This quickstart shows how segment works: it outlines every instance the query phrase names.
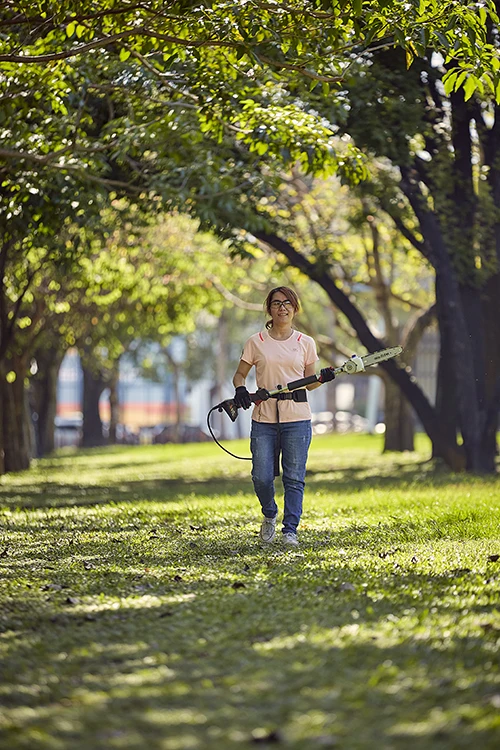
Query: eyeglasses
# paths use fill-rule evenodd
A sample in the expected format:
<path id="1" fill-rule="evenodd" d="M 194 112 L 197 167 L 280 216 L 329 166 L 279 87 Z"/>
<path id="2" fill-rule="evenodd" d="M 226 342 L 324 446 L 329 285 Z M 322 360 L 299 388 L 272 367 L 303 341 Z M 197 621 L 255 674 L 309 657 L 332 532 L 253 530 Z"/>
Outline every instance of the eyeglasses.
<path id="1" fill-rule="evenodd" d="M 281 300 L 275 300 L 270 303 L 270 307 L 277 310 L 283 307 L 286 309 L 290 309 L 293 305 L 293 303 L 289 300 L 279 301 Z"/>

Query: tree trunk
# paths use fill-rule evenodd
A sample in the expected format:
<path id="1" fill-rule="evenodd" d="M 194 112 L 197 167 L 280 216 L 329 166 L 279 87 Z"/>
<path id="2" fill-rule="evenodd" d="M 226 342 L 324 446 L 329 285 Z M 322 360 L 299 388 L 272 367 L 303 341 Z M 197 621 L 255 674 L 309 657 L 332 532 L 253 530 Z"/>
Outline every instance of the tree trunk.
<path id="1" fill-rule="evenodd" d="M 175 417 L 173 435 L 173 442 L 178 443 L 180 442 L 182 417 L 182 406 L 180 402 L 180 367 L 169 350 L 165 348 L 165 354 L 168 360 L 173 380 L 174 401 L 175 407 Z"/>
<path id="2" fill-rule="evenodd" d="M 4 398 L 4 378 L 5 374 L 0 365 L 0 476 L 5 474 L 5 457 L 4 424 L 4 404 L 3 406 Z"/>
<path id="3" fill-rule="evenodd" d="M 384 378 L 385 392 L 385 422 L 386 428 L 384 438 L 384 452 L 393 451 L 400 452 L 414 450 L 414 427 L 412 411 L 400 388 L 388 377 Z"/>
<path id="4" fill-rule="evenodd" d="M 64 355 L 64 350 L 58 346 L 50 346 L 37 351 L 35 355 L 38 368 L 36 373 L 31 379 L 31 388 L 33 396 L 33 406 L 36 416 L 37 453 L 41 456 L 47 455 L 53 452 L 55 447 L 55 421 L 57 406 L 57 384 L 59 372 Z"/>
<path id="5" fill-rule="evenodd" d="M 442 294 L 439 278 L 436 278 L 436 306 L 439 324 L 440 344 L 436 383 L 436 398 L 435 407 L 444 433 L 448 441 L 457 441 L 458 428 L 457 401 L 454 367 L 454 362 L 452 354 L 451 339 L 452 332 L 448 325 L 448 318 L 442 313 Z M 443 458 L 437 446 L 433 444 L 433 458 Z"/>
<path id="6" fill-rule="evenodd" d="M 109 399 L 110 415 L 108 440 L 109 444 L 116 444 L 117 440 L 117 428 L 120 418 L 119 412 L 120 408 L 118 391 L 119 375 L 119 359 L 113 363 L 113 366 L 108 383 L 109 391 Z"/>
<path id="7" fill-rule="evenodd" d="M 495 458 L 498 453 L 497 435 L 499 422 L 500 396 L 500 326 L 498 322 L 500 315 L 500 274 L 497 274 L 488 280 L 486 287 L 487 291 L 483 298 L 484 341 L 485 345 L 485 393 L 486 397 L 485 414 L 481 446 L 481 451 L 485 459 L 485 471 L 495 471 Z"/>
<path id="8" fill-rule="evenodd" d="M 2 424 L 0 429 L 3 433 L 3 469 L 5 473 L 21 471 L 28 469 L 30 465 L 30 458 L 31 448 L 26 411 L 27 403 L 24 381 L 26 376 L 26 367 L 23 362 L 4 359 L 0 366 L 0 411 L 2 418 Z"/>
<path id="9" fill-rule="evenodd" d="M 403 178 L 401 183 L 403 191 L 407 196 L 419 221 L 421 231 L 426 241 L 433 251 L 433 262 L 440 289 L 439 320 L 449 333 L 451 360 L 453 368 L 453 378 L 456 389 L 456 405 L 459 424 L 462 435 L 467 470 L 483 472 L 490 461 L 481 451 L 481 417 L 477 401 L 476 372 L 481 363 L 474 363 L 474 351 L 458 282 L 437 216 L 429 209 L 417 183 L 416 177 L 409 169 L 401 167 Z"/>
<path id="10" fill-rule="evenodd" d="M 103 426 L 99 411 L 99 401 L 102 394 L 107 385 L 101 374 L 97 374 L 94 370 L 82 361 L 83 383 L 83 389 L 82 410 L 83 414 L 82 447 L 94 447 L 104 445 L 106 441 L 103 435 Z"/>
<path id="11" fill-rule="evenodd" d="M 227 368 L 228 334 L 227 313 L 222 311 L 218 324 L 218 332 L 217 355 L 215 371 L 216 381 L 216 404 L 224 400 L 223 389 L 223 385 L 227 376 Z M 229 420 L 225 419 L 223 413 L 220 416 L 220 439 L 227 439 L 228 435 L 227 429 Z"/>
<path id="12" fill-rule="evenodd" d="M 500 328 L 498 324 L 500 303 L 500 273 L 496 273 L 487 281 L 483 298 L 483 307 L 485 358 L 486 367 L 485 376 L 485 386 L 487 399 L 485 420 L 482 438 L 482 449 L 487 456 L 494 456 L 498 453 L 497 438 L 500 404 Z M 498 208 L 500 204 L 500 107 L 497 103 L 494 110 L 494 124 L 488 134 L 485 146 L 485 161 L 489 164 L 488 181 L 494 205 Z M 497 268 L 500 268 L 500 215 L 497 209 L 493 231 L 496 255 Z M 497 0 L 496 7 L 500 9 L 500 4 Z"/>

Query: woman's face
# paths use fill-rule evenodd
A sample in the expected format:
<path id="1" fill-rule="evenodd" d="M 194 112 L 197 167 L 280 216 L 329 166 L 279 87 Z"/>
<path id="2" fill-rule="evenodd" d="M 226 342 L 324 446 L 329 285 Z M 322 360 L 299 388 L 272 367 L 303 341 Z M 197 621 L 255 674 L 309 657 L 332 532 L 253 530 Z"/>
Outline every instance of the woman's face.
<path id="1" fill-rule="evenodd" d="M 282 325 L 285 323 L 291 324 L 295 314 L 295 312 L 292 300 L 289 300 L 285 294 L 281 292 L 275 292 L 270 303 L 270 314 L 274 325 Z"/>

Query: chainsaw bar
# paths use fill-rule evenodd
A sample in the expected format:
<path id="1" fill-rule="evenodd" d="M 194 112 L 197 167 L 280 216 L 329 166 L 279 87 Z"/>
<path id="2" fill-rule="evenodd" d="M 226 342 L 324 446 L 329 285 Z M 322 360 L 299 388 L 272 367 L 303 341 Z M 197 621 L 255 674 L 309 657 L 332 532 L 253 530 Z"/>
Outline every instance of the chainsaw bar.
<path id="1" fill-rule="evenodd" d="M 345 373 L 351 375 L 365 371 L 367 367 L 374 365 L 387 360 L 401 353 L 403 350 L 401 346 L 393 347 L 381 350 L 375 352 L 361 357 L 356 355 L 354 355 L 342 365 L 335 369 L 335 373 Z"/>
<path id="2" fill-rule="evenodd" d="M 378 351 L 361 357 L 362 360 L 365 367 L 371 366 L 380 362 L 385 361 L 394 357 L 400 354 L 404 349 L 400 346 L 395 346 Z"/>

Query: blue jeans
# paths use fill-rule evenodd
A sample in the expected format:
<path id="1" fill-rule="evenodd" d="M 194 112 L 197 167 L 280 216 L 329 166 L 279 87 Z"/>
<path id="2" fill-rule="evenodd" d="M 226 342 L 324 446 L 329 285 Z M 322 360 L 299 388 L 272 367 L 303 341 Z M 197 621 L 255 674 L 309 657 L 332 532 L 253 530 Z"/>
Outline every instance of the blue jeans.
<path id="1" fill-rule="evenodd" d="M 276 517 L 278 510 L 274 495 L 274 459 L 276 443 L 279 431 L 282 455 L 282 466 L 284 493 L 284 506 L 283 531 L 295 532 L 301 519 L 307 457 L 312 435 L 311 420 L 279 423 L 263 423 L 252 421 L 250 438 L 252 457 L 252 478 L 255 491 L 261 505 L 264 516 L 271 518 Z"/>

